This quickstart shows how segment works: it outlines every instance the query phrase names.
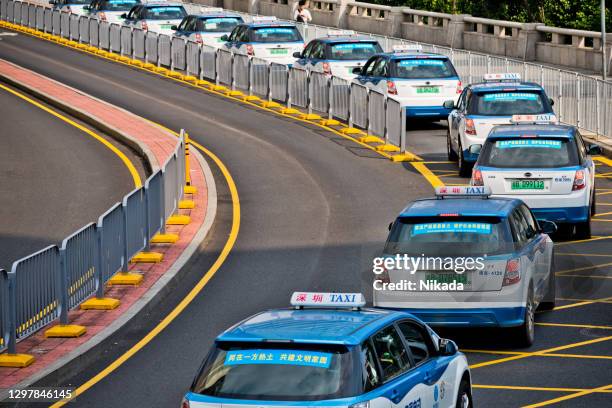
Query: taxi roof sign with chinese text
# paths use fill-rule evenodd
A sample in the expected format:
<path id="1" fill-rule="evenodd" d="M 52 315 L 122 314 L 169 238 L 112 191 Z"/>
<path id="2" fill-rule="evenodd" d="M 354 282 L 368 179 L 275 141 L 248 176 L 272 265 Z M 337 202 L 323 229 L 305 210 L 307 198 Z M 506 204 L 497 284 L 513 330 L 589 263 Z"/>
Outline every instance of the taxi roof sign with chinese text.
<path id="1" fill-rule="evenodd" d="M 253 22 L 260 22 L 277 21 L 277 17 L 275 16 L 254 16 L 252 19 Z"/>
<path id="2" fill-rule="evenodd" d="M 423 49 L 422 45 L 418 44 L 404 44 L 400 45 L 394 45 L 392 49 L 394 53 L 398 53 L 417 52 L 421 52 Z"/>
<path id="3" fill-rule="evenodd" d="M 511 123 L 516 124 L 543 124 L 554 123 L 558 122 L 556 115 L 552 114 L 534 114 L 530 115 L 513 115 L 511 119 Z"/>
<path id="4" fill-rule="evenodd" d="M 438 197 L 456 196 L 471 197 L 488 197 L 492 194 L 490 186 L 442 186 L 440 187 L 436 187 L 435 191 L 435 195 Z"/>
<path id="5" fill-rule="evenodd" d="M 484 75 L 484 82 L 506 81 L 520 81 L 522 76 L 518 73 L 490 73 Z"/>
<path id="6" fill-rule="evenodd" d="M 330 30 L 327 32 L 327 36 L 351 36 L 355 35 L 355 31 L 351 30 Z"/>
<path id="7" fill-rule="evenodd" d="M 200 10 L 201 12 L 206 13 L 215 13 L 222 12 L 226 11 L 222 8 L 218 7 L 201 7 Z"/>
<path id="8" fill-rule="evenodd" d="M 330 293 L 308 292 L 294 292 L 291 298 L 291 305 L 298 307 L 329 307 L 352 308 L 357 308 L 362 307 L 366 304 L 365 297 L 360 293 Z"/>

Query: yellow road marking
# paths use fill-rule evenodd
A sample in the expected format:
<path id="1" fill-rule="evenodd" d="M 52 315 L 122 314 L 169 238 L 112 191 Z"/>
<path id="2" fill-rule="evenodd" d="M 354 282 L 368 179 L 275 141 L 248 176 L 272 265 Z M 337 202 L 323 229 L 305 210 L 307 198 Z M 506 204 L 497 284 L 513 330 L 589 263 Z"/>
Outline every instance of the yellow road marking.
<path id="1" fill-rule="evenodd" d="M 90 388 L 110 374 L 148 344 L 174 320 L 179 316 L 208 283 L 226 260 L 236 241 L 239 232 L 241 215 L 239 198 L 236 185 L 229 171 L 222 161 L 213 153 L 201 145 L 192 140 L 191 143 L 214 161 L 224 176 L 229 187 L 232 203 L 232 224 L 229 236 L 221 252 L 215 262 L 205 274 L 171 312 L 162 319 L 155 327 L 133 346 L 92 378 L 77 388 L 73 394 L 75 397 L 82 394 Z M 56 408 L 63 406 L 70 401 L 60 401 L 50 406 Z"/>
<path id="2" fill-rule="evenodd" d="M 596 161 L 598 161 L 608 166 L 611 166 L 612 168 L 612 160 L 611 160 L 604 156 L 595 156 L 592 158 Z"/>
<path id="3" fill-rule="evenodd" d="M 410 162 L 416 170 L 419 171 L 434 188 L 444 186 L 444 183 L 422 162 Z"/>
<path id="4" fill-rule="evenodd" d="M 595 216 L 601 216 L 608 215 L 612 214 L 612 210 L 611 212 L 607 212 L 601 213 L 596 214 Z"/>
<path id="5" fill-rule="evenodd" d="M 555 311 L 566 309 L 583 306 L 598 303 L 603 301 L 607 301 L 608 299 L 612 299 L 612 297 L 606 297 L 608 298 L 603 298 L 591 300 L 582 301 L 582 302 L 565 305 L 559 306 L 557 306 L 552 310 Z M 566 275 L 561 275 L 564 276 L 568 276 Z"/>
<path id="6" fill-rule="evenodd" d="M 588 301 L 593 299 L 584 299 L 568 298 L 564 298 L 558 297 L 555 299 L 563 301 Z M 612 303 L 612 300 L 609 301 L 605 300 L 601 300 L 596 299 L 592 300 L 595 301 L 597 303 Z"/>
<path id="7" fill-rule="evenodd" d="M 608 239 L 612 238 L 612 236 L 597 236 L 587 239 L 570 241 L 555 243 L 555 246 L 561 246 L 579 243 L 588 242 L 592 241 Z"/>
<path id="8" fill-rule="evenodd" d="M 511 390 L 534 391 L 539 391 L 562 392 L 573 392 L 592 391 L 592 390 L 577 388 L 570 388 L 548 387 L 541 387 L 519 386 L 490 385 L 474 384 L 473 383 L 472 387 L 482 389 L 500 389 Z M 612 390 L 601 390 L 593 392 L 604 393 L 612 393 Z"/>
<path id="9" fill-rule="evenodd" d="M 566 274 L 562 274 L 564 275 L 559 275 L 559 277 L 566 277 L 585 278 L 604 279 L 612 279 L 612 276 L 598 275 L 586 275 Z"/>
<path id="10" fill-rule="evenodd" d="M 576 272 L 593 269 L 604 267 L 612 265 L 612 262 L 607 262 L 607 263 L 591 265 L 587 266 L 569 269 L 555 272 L 557 276 L 563 275 L 567 273 Z"/>
<path id="11" fill-rule="evenodd" d="M 522 407 L 524 408 L 536 408 L 564 401 L 571 399 L 576 398 L 590 394 L 608 390 L 612 388 L 612 384 L 609 385 L 587 390 L 580 391 L 576 393 L 560 397 L 552 399 L 538 403 Z"/>
<path id="12" fill-rule="evenodd" d="M 599 192 L 595 194 L 598 196 L 603 195 L 607 195 L 612 194 L 612 191 L 607 191 L 603 192 Z"/>
<path id="13" fill-rule="evenodd" d="M 429 164 L 448 164 L 453 163 L 455 162 L 449 161 L 425 161 L 422 163 Z"/>
<path id="14" fill-rule="evenodd" d="M 601 203 L 599 202 L 595 205 L 600 206 L 612 206 L 612 203 Z"/>
<path id="15" fill-rule="evenodd" d="M 68 124 L 78 129 L 92 137 L 101 143 L 119 157 L 131 174 L 135 187 L 137 188 L 142 186 L 142 182 L 139 174 L 134 165 L 127 156 L 116 147 L 105 139 L 86 127 L 51 109 L 23 94 L 1 84 L 0 83 L 0 88 L 12 94 L 46 112 Z"/>
<path id="16" fill-rule="evenodd" d="M 612 339 L 612 336 L 609 336 L 601 338 L 593 339 L 585 341 L 551 348 L 534 352 L 526 352 L 520 355 L 515 355 L 499 359 L 491 360 L 475 364 L 470 366 L 471 369 L 479 368 L 498 364 L 510 361 L 517 360 L 529 357 L 536 356 L 540 356 L 540 355 L 553 352 L 581 346 L 605 341 Z"/>
<path id="17" fill-rule="evenodd" d="M 555 255 L 569 256 L 573 256 L 596 257 L 612 257 L 612 254 L 604 254 L 584 253 L 571 253 L 555 252 Z"/>
<path id="18" fill-rule="evenodd" d="M 539 322 L 534 324 L 541 326 L 559 327 L 563 327 L 582 328 L 595 329 L 612 330 L 612 326 L 587 325 L 585 324 L 568 324 L 564 323 L 544 322 Z"/>
<path id="19" fill-rule="evenodd" d="M 536 357 L 549 357 L 572 358 L 595 359 L 612 359 L 612 356 L 592 355 L 573 354 L 555 353 L 547 353 L 545 354 L 539 355 Z M 501 351 L 491 350 L 465 349 L 461 349 L 462 352 L 467 353 L 489 354 L 498 355 L 523 355 L 527 357 L 532 356 L 527 352 Z"/>
<path id="20" fill-rule="evenodd" d="M 612 219 L 603 219 L 593 218 L 590 220 L 597 222 L 612 222 Z"/>

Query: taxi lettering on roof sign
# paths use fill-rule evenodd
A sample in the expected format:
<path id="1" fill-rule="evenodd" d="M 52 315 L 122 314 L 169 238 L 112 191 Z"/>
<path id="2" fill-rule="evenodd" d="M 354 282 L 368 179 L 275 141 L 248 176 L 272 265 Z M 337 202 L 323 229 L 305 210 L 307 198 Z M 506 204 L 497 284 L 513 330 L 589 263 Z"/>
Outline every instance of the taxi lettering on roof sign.
<path id="1" fill-rule="evenodd" d="M 478 222 L 440 222 L 438 223 L 433 223 L 415 224 L 413 227 L 413 235 L 429 234 L 434 233 L 457 232 L 461 232 L 485 234 L 491 234 L 491 224 Z"/>
<path id="2" fill-rule="evenodd" d="M 535 115 L 513 115 L 511 121 L 511 122 L 516 124 L 527 123 L 552 123 L 557 122 L 557 117 L 553 114 L 539 114 Z"/>
<path id="3" fill-rule="evenodd" d="M 431 59 L 407 59 L 399 62 L 400 67 L 401 66 L 441 66 L 445 65 L 445 61 L 441 60 Z"/>
<path id="4" fill-rule="evenodd" d="M 365 305 L 365 299 L 363 295 L 359 293 L 324 293 L 302 292 L 294 292 L 291 298 L 291 306 L 308 306 L 331 307 L 361 307 Z"/>
<path id="5" fill-rule="evenodd" d="M 262 22 L 277 21 L 277 20 L 276 16 L 256 16 L 251 20 L 254 22 Z"/>
<path id="6" fill-rule="evenodd" d="M 405 44 L 401 45 L 394 45 L 393 48 L 393 52 L 395 53 L 416 52 L 421 52 L 423 48 L 421 45 L 417 44 Z"/>
<path id="7" fill-rule="evenodd" d="M 259 349 L 243 350 L 228 351 L 225 358 L 224 365 L 245 365 L 264 364 L 308 366 L 322 368 L 329 368 L 332 358 L 332 354 L 328 353 L 302 350 L 281 350 Z"/>
<path id="8" fill-rule="evenodd" d="M 440 187 L 437 187 L 435 191 L 436 196 L 487 196 L 491 195 L 491 189 L 487 186 L 444 186 Z"/>
<path id="9" fill-rule="evenodd" d="M 485 74 L 484 77 L 485 82 L 488 81 L 520 81 L 521 79 L 521 75 L 517 73 L 492 73 L 490 74 Z"/>

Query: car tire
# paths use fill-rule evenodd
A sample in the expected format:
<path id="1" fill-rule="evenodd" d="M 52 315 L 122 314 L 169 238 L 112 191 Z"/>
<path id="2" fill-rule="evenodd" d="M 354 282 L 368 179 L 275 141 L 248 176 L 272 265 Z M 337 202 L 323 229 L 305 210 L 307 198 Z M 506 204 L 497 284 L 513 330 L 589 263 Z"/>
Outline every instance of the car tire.
<path id="1" fill-rule="evenodd" d="M 590 212 L 591 214 L 591 216 L 595 216 L 596 212 L 596 190 L 597 189 L 593 188 L 592 195 Z"/>
<path id="2" fill-rule="evenodd" d="M 458 151 L 457 153 L 458 157 L 459 175 L 462 177 L 470 177 L 471 175 L 471 166 L 469 163 L 465 162 L 463 155 L 463 151 L 461 143 L 461 141 L 459 141 L 458 146 Z"/>
<path id="3" fill-rule="evenodd" d="M 523 324 L 513 329 L 513 337 L 518 347 L 528 347 L 533 344 L 535 336 L 535 317 L 534 296 L 532 283 L 530 283 L 528 292 Z"/>
<path id="4" fill-rule="evenodd" d="M 473 404 L 472 399 L 470 384 L 468 379 L 464 377 L 461 381 L 460 384 L 457 395 L 456 408 L 473 408 Z"/>
<path id="5" fill-rule="evenodd" d="M 586 239 L 590 239 L 591 237 L 591 217 L 589 216 L 586 222 L 582 222 L 578 223 L 575 224 L 575 229 L 574 238 L 580 240 Z"/>
<path id="6" fill-rule="evenodd" d="M 554 252 L 552 258 L 551 269 L 550 273 L 551 275 L 548 282 L 548 288 L 546 293 L 542 301 L 538 306 L 538 310 L 543 311 L 549 311 L 555 308 L 556 300 L 556 271 L 554 259 Z"/>
<path id="7" fill-rule="evenodd" d="M 457 161 L 458 157 L 456 152 L 454 150 L 453 152 L 451 141 L 450 130 L 447 130 L 447 156 L 449 161 Z"/>

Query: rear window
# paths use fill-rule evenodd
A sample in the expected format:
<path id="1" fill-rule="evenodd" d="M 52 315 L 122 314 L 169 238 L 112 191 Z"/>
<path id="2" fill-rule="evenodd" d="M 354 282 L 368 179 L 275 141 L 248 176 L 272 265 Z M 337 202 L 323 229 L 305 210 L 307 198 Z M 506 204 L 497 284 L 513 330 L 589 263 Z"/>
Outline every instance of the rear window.
<path id="1" fill-rule="evenodd" d="M 65 5 L 72 5 L 70 4 L 79 5 L 84 5 L 82 4 L 89 5 L 91 2 L 91 0 L 67 0 L 64 2 L 60 4 Z"/>
<path id="2" fill-rule="evenodd" d="M 457 77 L 457 74 L 451 62 L 447 59 L 412 59 L 392 60 L 391 67 L 390 76 L 396 78 L 416 79 L 435 78 L 444 78 Z"/>
<path id="3" fill-rule="evenodd" d="M 251 41 L 256 42 L 270 43 L 283 42 L 293 42 L 302 41 L 302 37 L 296 27 L 261 27 L 252 29 L 251 34 Z"/>
<path id="4" fill-rule="evenodd" d="M 201 18 L 199 23 L 200 27 L 199 26 L 200 31 L 207 32 L 225 32 L 229 33 L 239 24 L 243 22 L 242 17 L 212 17 L 208 18 Z"/>
<path id="5" fill-rule="evenodd" d="M 579 159 L 577 149 L 574 141 L 567 139 L 540 138 L 492 139 L 488 139 L 479 156 L 479 165 L 492 167 L 507 168 L 555 168 L 579 165 Z"/>
<path id="6" fill-rule="evenodd" d="M 510 91 L 486 92 L 476 92 L 469 101 L 468 110 L 468 114 L 491 116 L 509 116 L 517 114 L 540 114 L 553 112 L 544 93 L 540 91 L 526 91 L 512 90 Z"/>
<path id="7" fill-rule="evenodd" d="M 383 51 L 378 42 L 348 42 L 344 43 L 338 43 L 330 44 L 328 48 L 329 50 L 329 54 L 328 58 L 334 60 L 366 60 L 375 54 Z"/>
<path id="8" fill-rule="evenodd" d="M 181 19 L 187 15 L 186 12 L 182 6 L 165 6 L 161 7 L 148 7 L 146 13 L 146 19 L 156 20 L 167 19 Z"/>
<path id="9" fill-rule="evenodd" d="M 140 0 L 109 0 L 101 4 L 100 10 L 111 11 L 129 11 L 134 5 L 140 4 Z"/>
<path id="10" fill-rule="evenodd" d="M 353 375 L 354 360 L 352 352 L 345 346 L 324 345 L 258 343 L 253 344 L 220 342 L 215 345 L 192 387 L 192 391 L 199 394 L 225 398 L 261 400 L 316 400 L 342 398 L 357 395 L 359 390 Z"/>
<path id="11" fill-rule="evenodd" d="M 488 255 L 506 253 L 512 247 L 512 239 L 504 219 L 497 217 L 470 217 L 453 216 L 449 217 L 400 217 L 393 225 L 385 249 L 386 254 L 416 254 L 428 256 L 473 256 L 477 254 L 484 254 Z M 475 199 L 474 206 L 479 203 Z"/>

